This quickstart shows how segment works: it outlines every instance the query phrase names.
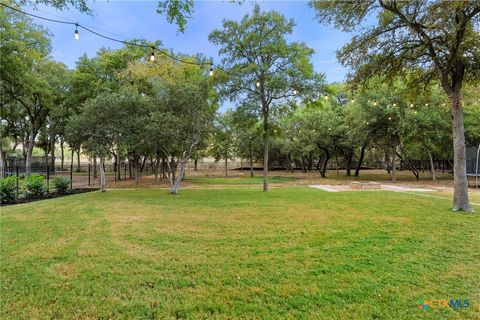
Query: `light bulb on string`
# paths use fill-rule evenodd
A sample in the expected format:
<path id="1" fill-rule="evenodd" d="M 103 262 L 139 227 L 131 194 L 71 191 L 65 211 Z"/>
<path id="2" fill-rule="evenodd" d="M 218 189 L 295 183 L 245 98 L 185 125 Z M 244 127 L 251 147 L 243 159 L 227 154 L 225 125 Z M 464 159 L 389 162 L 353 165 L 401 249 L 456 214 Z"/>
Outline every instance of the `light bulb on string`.
<path id="1" fill-rule="evenodd" d="M 297 90 L 294 89 L 293 92 L 294 96 L 295 95 L 297 94 Z"/>
<path id="2" fill-rule="evenodd" d="M 79 40 L 78 24 L 76 22 L 75 26 L 76 26 L 75 30 L 74 35 L 75 40 Z"/>
<path id="3" fill-rule="evenodd" d="M 150 57 L 150 61 L 153 62 L 155 61 L 155 56 L 154 49 L 152 46 L 151 56 Z"/>
<path id="4" fill-rule="evenodd" d="M 212 76 L 213 76 L 214 72 L 213 74 L 213 64 L 210 64 L 210 68 L 209 75 Z"/>
<path id="5" fill-rule="evenodd" d="M 256 84 L 257 87 L 260 87 L 260 81 L 257 81 Z"/>

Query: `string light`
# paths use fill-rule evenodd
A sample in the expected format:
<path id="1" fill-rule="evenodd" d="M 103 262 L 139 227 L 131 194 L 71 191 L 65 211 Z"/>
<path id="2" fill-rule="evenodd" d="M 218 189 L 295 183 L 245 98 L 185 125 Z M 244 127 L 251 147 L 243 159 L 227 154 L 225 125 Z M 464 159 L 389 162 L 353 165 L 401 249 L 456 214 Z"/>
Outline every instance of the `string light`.
<path id="1" fill-rule="evenodd" d="M 412 107 L 413 109 L 414 106 L 413 102 L 412 104 L 411 102 L 410 107 Z"/>
<path id="2" fill-rule="evenodd" d="M 372 104 L 375 106 L 377 106 L 377 102 L 376 101 Z"/>
<path id="3" fill-rule="evenodd" d="M 213 74 L 213 64 L 210 65 L 210 70 L 209 75 L 212 76 L 213 76 L 214 72 Z"/>
<path id="4" fill-rule="evenodd" d="M 328 100 L 329 96 L 328 98 L 328 95 L 325 95 L 324 98 L 326 100 Z"/>
<path id="5" fill-rule="evenodd" d="M 393 107 L 396 107 L 396 103 L 393 103 Z"/>
<path id="6" fill-rule="evenodd" d="M 426 103 L 425 106 L 428 107 L 429 105 L 430 104 Z"/>
<path id="7" fill-rule="evenodd" d="M 79 40 L 79 39 L 78 24 L 76 24 L 75 33 L 74 31 L 74 36 L 75 40 Z"/>
<path id="8" fill-rule="evenodd" d="M 355 99 L 353 99 L 352 98 L 351 103 L 354 103 L 355 101 Z"/>
<path id="9" fill-rule="evenodd" d="M 8 5 L 4 3 L 0 2 L 0 6 L 7 8 L 11 10 L 22 14 L 28 16 L 47 21 L 62 24 L 71 25 L 75 26 L 75 32 L 74 34 L 75 40 L 79 40 L 79 34 L 78 29 L 81 28 L 88 32 L 105 39 L 116 42 L 121 43 L 125 45 L 134 46 L 144 48 L 149 48 L 153 46 L 144 44 L 122 40 L 117 39 L 100 33 L 93 30 L 88 27 L 83 25 L 76 22 L 67 21 L 48 18 L 44 17 L 34 14 L 26 12 Z M 152 47 L 156 50 L 162 54 L 178 62 L 186 64 L 202 66 L 208 64 L 213 65 L 213 62 L 194 62 L 182 59 L 175 56 L 167 52 L 156 47 Z"/>
<path id="10" fill-rule="evenodd" d="M 260 81 L 257 81 L 256 84 L 257 87 L 260 87 Z"/>
<path id="11" fill-rule="evenodd" d="M 150 61 L 152 62 L 156 61 L 155 60 L 154 48 L 152 46 L 152 53 L 151 51 Z"/>
<path id="12" fill-rule="evenodd" d="M 295 95 L 297 94 L 297 90 L 294 89 L 293 92 L 294 96 Z"/>

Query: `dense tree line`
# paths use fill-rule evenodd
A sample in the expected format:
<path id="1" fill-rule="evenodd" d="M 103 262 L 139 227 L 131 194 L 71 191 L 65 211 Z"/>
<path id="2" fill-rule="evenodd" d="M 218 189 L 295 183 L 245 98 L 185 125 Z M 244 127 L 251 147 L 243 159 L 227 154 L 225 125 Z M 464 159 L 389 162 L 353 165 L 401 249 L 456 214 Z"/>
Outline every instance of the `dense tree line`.
<path id="1" fill-rule="evenodd" d="M 0 153 L 2 167 L 6 156 L 19 151 L 25 158 L 28 176 L 34 146 L 41 148 L 46 155 L 54 155 L 56 146 L 60 146 L 62 168 L 66 144 L 79 161 L 82 151 L 98 163 L 104 189 L 103 163 L 110 158 L 117 166 L 125 160 L 132 164 L 137 181 L 146 167 L 152 168 L 156 177 L 168 179 L 173 194 L 177 192 L 188 162 L 208 155 L 225 162 L 225 174 L 228 174 L 228 160 L 235 158 L 248 159 L 252 177 L 254 163 L 263 162 L 264 191 L 268 190 L 268 167 L 282 167 L 288 170 L 316 170 L 325 178 L 330 162 L 345 169 L 347 175 L 358 175 L 366 158 L 382 161 L 395 181 L 396 165 L 400 160 L 418 180 L 419 169 L 414 160 L 428 160 L 434 180 L 434 159 L 448 159 L 457 164 L 464 149 L 459 143 L 474 144 L 480 140 L 478 88 L 474 82 L 478 49 L 474 41 L 479 35 L 472 30 L 472 23 L 480 9 L 468 2 L 451 8 L 460 17 L 456 20 L 459 34 L 434 45 L 440 48 L 463 38 L 464 47 L 445 50 L 445 56 L 430 64 L 423 54 L 425 47 L 416 47 L 409 51 L 400 50 L 395 61 L 388 59 L 394 44 L 414 36 L 404 32 L 400 40 L 388 30 L 414 29 L 413 34 L 420 32 L 423 26 L 412 26 L 408 19 L 421 19 L 443 32 L 442 25 L 424 16 L 430 7 L 420 6 L 418 13 L 411 13 L 408 5 L 398 9 L 385 1 L 373 8 L 382 12 L 379 26 L 356 38 L 339 53 L 340 60 L 353 68 L 349 83 L 325 85 L 323 75 L 315 72 L 311 62 L 313 50 L 303 43 L 287 40 L 296 24 L 276 11 L 263 12 L 258 5 L 240 21 L 225 20 L 221 29 L 212 31 L 208 39 L 220 48 L 221 66 L 209 77 L 209 60 L 202 56 L 183 56 L 170 52 L 192 63 L 182 64 L 161 55 L 150 61 L 151 50 L 128 45 L 117 50 L 100 49 L 94 57 L 81 56 L 73 70 L 51 59 L 48 32 L 17 12 L 1 9 L 1 108 L 2 115 Z M 363 20 L 373 1 L 350 8 L 352 4 L 312 3 L 321 21 L 333 23 L 347 30 L 355 29 L 354 21 Z M 234 110 L 216 114 L 220 99 L 229 99 L 238 105 Z M 469 210 L 462 197 L 462 186 L 456 184 L 455 209 Z M 468 77 L 463 81 L 456 72 L 447 70 L 454 62 L 463 66 Z M 72 4 L 88 12 L 84 2 L 62 1 L 60 7 Z M 149 43 L 143 40 L 133 40 L 138 44 L 161 46 L 161 42 Z M 428 35 L 418 43 L 429 47 Z M 447 77 L 435 80 L 436 72 Z M 398 18 L 405 10 L 409 15 Z M 454 148 L 447 142 L 455 140 Z M 438 59 L 430 52 L 427 57 Z M 378 66 L 386 67 L 383 74 Z M 374 42 L 375 36 L 383 41 Z"/>

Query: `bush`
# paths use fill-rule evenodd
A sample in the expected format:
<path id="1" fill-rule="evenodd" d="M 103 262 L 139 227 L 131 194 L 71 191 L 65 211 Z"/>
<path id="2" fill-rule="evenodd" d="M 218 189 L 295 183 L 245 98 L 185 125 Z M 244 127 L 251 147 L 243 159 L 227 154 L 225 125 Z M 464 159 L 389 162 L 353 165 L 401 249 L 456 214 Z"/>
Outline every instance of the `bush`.
<path id="1" fill-rule="evenodd" d="M 1 203 L 8 203 L 14 201 L 16 198 L 16 178 L 15 176 L 11 176 L 0 180 L 0 199 Z"/>
<path id="2" fill-rule="evenodd" d="M 70 183 L 70 179 L 63 177 L 55 177 L 52 182 L 57 192 L 61 194 L 66 193 L 69 188 Z"/>
<path id="3" fill-rule="evenodd" d="M 46 191 L 47 191 L 46 186 L 44 182 L 44 177 L 40 175 L 31 175 L 25 179 L 25 189 L 27 197 L 38 197 L 43 196 Z"/>

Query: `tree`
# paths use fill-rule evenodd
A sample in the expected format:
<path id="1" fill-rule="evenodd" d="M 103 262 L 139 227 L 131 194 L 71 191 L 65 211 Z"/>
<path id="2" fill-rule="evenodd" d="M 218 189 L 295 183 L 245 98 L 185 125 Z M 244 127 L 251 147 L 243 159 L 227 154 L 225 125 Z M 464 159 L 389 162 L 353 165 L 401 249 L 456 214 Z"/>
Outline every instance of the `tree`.
<path id="1" fill-rule="evenodd" d="M 234 159 L 234 137 L 232 125 L 233 116 L 231 112 L 227 112 L 222 114 L 217 115 L 217 119 L 214 123 L 213 132 L 211 139 L 211 146 L 209 152 L 214 158 L 217 162 L 223 158 L 225 162 L 225 177 L 229 176 L 228 175 L 228 159 Z"/>
<path id="2" fill-rule="evenodd" d="M 209 34 L 209 40 L 214 44 L 220 46 L 219 54 L 223 56 L 221 69 L 225 71 L 225 76 L 220 83 L 221 94 L 231 100 L 240 99 L 253 103 L 260 109 L 263 120 L 263 190 L 268 192 L 268 182 L 269 118 L 271 109 L 283 103 L 287 100 L 295 98 L 297 94 L 309 94 L 318 92 L 319 86 L 323 78 L 314 72 L 310 60 L 313 50 L 307 47 L 304 43 L 288 42 L 286 36 L 291 33 L 295 24 L 293 20 L 288 20 L 277 11 L 261 12 L 258 3 L 254 8 L 252 14 L 246 14 L 240 22 L 223 20 L 223 30 L 215 30 Z"/>
<path id="3" fill-rule="evenodd" d="M 480 2 L 475 0 L 467 1 L 419 1 L 403 2 L 392 0 L 370 0 L 368 1 L 349 1 L 340 3 L 327 1 L 312 1 L 311 5 L 316 11 L 318 19 L 322 22 L 331 23 L 345 31 L 362 31 L 338 53 L 339 60 L 353 69 L 355 73 L 353 78 L 357 81 L 364 81 L 373 75 L 382 75 L 389 79 L 404 74 L 406 69 L 414 69 L 418 76 L 416 83 L 437 79 L 450 100 L 450 107 L 452 118 L 454 154 L 454 188 L 453 211 L 473 211 L 468 199 L 463 108 L 462 103 L 462 86 L 465 78 L 478 77 L 480 68 L 480 35 L 473 25 L 479 22 Z M 376 24 L 366 26 L 361 23 L 374 12 L 378 12 L 378 20 Z"/>
<path id="4" fill-rule="evenodd" d="M 148 135 L 155 146 L 167 159 L 166 164 L 168 168 L 168 177 L 171 187 L 170 194 L 177 194 L 185 174 L 185 170 L 188 162 L 193 153 L 203 147 L 203 143 L 210 132 L 217 107 L 216 101 L 211 95 L 208 79 L 199 80 L 197 76 L 185 80 L 172 83 L 161 83 L 161 94 L 156 97 L 156 108 L 152 111 L 147 129 Z M 178 165 L 180 174 L 175 175 Z M 162 128 L 160 132 L 157 128 Z"/>
<path id="5" fill-rule="evenodd" d="M 68 138 L 74 136 L 76 140 L 81 141 L 84 151 L 88 154 L 100 158 L 101 187 L 102 191 L 106 191 L 106 184 L 104 168 L 105 159 L 111 157 L 121 145 L 135 155 L 143 153 L 145 137 L 145 132 L 143 129 L 148 118 L 148 112 L 151 103 L 150 99 L 129 88 L 123 88 L 117 92 L 105 92 L 95 98 L 87 100 L 83 105 L 82 112 L 72 117 L 67 127 Z M 138 161 L 137 163 L 137 178 L 138 176 Z"/>
<path id="6" fill-rule="evenodd" d="M 194 0 L 163 0 L 158 2 L 157 12 L 160 14 L 165 14 L 166 18 L 169 23 L 174 23 L 177 25 L 180 32 L 184 32 L 186 27 L 187 20 L 190 18 L 193 12 Z M 60 10 L 66 9 L 70 7 L 73 7 L 83 13 L 92 14 L 93 12 L 87 0 L 20 0 L 17 2 L 21 5 L 25 5 L 27 4 L 36 7 L 38 4 L 42 4 L 56 8 Z"/>
<path id="7" fill-rule="evenodd" d="M 250 168 L 250 176 L 254 177 L 253 163 L 262 157 L 262 152 L 261 148 L 262 142 L 261 138 L 262 126 L 258 121 L 258 117 L 248 105 L 243 105 L 238 107 L 237 107 L 232 116 L 232 120 L 234 135 L 235 153 L 242 159 L 248 159 Z"/>
<path id="8" fill-rule="evenodd" d="M 6 117 L 8 125 L 15 138 L 20 140 L 15 143 L 22 144 L 25 149 L 26 174 L 30 175 L 32 154 L 39 132 L 43 126 L 51 108 L 55 95 L 52 80 L 59 64 L 50 60 L 48 56 L 50 48 L 49 40 L 44 36 L 45 30 L 37 25 L 33 24 L 31 20 L 20 14 L 0 8 L 0 21 L 3 29 L 1 33 L 0 60 L 0 71 L 1 75 L 0 84 L 2 95 L 2 118 Z"/>

